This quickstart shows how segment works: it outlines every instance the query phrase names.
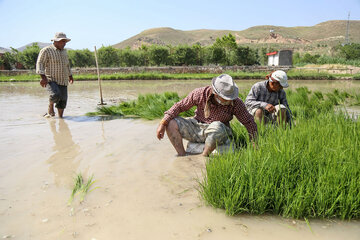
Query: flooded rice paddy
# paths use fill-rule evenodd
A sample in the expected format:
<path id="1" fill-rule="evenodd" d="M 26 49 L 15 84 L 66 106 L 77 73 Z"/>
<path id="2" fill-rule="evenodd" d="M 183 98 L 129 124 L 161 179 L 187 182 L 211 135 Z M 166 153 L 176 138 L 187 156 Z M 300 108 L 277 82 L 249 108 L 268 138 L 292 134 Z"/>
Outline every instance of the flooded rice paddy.
<path id="1" fill-rule="evenodd" d="M 146 121 L 138 119 L 124 119 L 102 120 L 98 118 L 84 116 L 86 112 L 94 111 L 99 101 L 98 82 L 75 82 L 69 89 L 69 100 L 64 119 L 53 118 L 47 119 L 42 117 L 47 108 L 47 92 L 37 83 L 0 83 L 0 128 L 1 134 L 0 153 L 0 237 L 15 239 L 167 239 L 360 239 L 360 221 L 322 220 L 310 220 L 309 226 L 304 219 L 297 220 L 281 218 L 276 216 L 259 216 L 243 215 L 232 217 L 226 216 L 222 210 L 210 208 L 201 200 L 197 191 L 198 180 L 202 178 L 206 159 L 200 156 L 177 157 L 168 139 L 158 141 L 155 135 L 157 121 Z M 104 101 L 108 104 L 116 102 L 135 99 L 140 94 L 172 91 L 185 95 L 194 88 L 207 85 L 211 81 L 107 81 L 102 84 Z M 332 91 L 336 89 L 343 89 L 349 92 L 360 91 L 360 82 L 352 81 L 290 81 L 291 90 L 305 85 L 311 90 Z M 95 182 L 92 191 L 87 194 L 84 202 L 80 203 L 77 196 L 70 206 L 68 202 L 72 189 L 73 179 L 80 171 L 87 180 L 93 173 Z M 255 81 L 236 81 L 240 89 L 249 89 Z"/>

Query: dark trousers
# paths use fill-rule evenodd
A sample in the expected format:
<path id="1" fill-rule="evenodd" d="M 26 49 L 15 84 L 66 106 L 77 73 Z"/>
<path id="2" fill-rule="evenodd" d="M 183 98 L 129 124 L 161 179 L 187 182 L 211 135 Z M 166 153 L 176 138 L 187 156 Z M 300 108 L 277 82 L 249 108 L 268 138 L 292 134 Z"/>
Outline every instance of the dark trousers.
<path id="1" fill-rule="evenodd" d="M 67 86 L 58 85 L 56 82 L 48 82 L 47 89 L 48 90 L 50 95 L 49 98 L 50 101 L 55 103 L 56 104 L 55 107 L 61 109 L 65 109 L 66 107 L 68 95 L 67 92 Z"/>

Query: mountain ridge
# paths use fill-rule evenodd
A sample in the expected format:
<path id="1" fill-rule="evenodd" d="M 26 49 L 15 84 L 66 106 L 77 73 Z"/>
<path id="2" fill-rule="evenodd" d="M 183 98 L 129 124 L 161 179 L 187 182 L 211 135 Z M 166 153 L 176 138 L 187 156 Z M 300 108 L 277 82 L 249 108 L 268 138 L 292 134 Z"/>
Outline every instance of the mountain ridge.
<path id="1" fill-rule="evenodd" d="M 158 44 L 159 45 L 180 45 L 184 44 L 191 45 L 199 43 L 204 46 L 210 45 L 214 43 L 217 37 L 221 37 L 230 33 L 234 35 L 238 44 L 295 44 L 302 45 L 321 44 L 333 46 L 345 41 L 346 26 L 347 20 L 329 20 L 331 21 L 322 22 L 313 26 L 304 26 L 288 27 L 268 25 L 264 25 L 254 26 L 241 31 L 227 30 L 223 30 L 201 29 L 184 31 L 167 27 L 146 29 L 138 34 L 111 46 L 121 49 L 128 47 L 132 49 L 136 49 L 144 45 Z M 352 20 L 349 22 L 350 34 L 350 40 L 353 42 L 360 42 L 360 20 Z"/>

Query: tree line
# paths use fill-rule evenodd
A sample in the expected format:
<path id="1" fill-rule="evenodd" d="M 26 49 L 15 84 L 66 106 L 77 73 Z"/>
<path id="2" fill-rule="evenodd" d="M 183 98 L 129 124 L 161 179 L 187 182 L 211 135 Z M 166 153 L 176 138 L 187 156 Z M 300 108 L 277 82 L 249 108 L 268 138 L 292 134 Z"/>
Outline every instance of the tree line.
<path id="1" fill-rule="evenodd" d="M 356 66 L 360 67 L 360 43 L 352 43 L 344 45 L 339 44 L 332 49 L 335 53 L 333 56 L 316 54 L 305 53 L 301 56 L 298 52 L 293 54 L 293 65 L 316 64 L 344 64 Z"/>
<path id="2" fill-rule="evenodd" d="M 230 34 L 217 39 L 211 46 L 201 46 L 200 44 L 175 46 L 169 45 L 165 46 L 155 45 L 148 46 L 143 44 L 140 48 L 134 50 L 129 48 L 121 49 L 117 49 L 111 46 L 103 46 L 97 50 L 99 67 L 121 67 L 144 66 L 188 66 L 195 65 L 199 66 L 210 65 L 221 65 L 225 66 L 240 65 L 267 65 L 267 59 L 266 53 L 278 50 L 271 47 L 251 48 L 247 46 L 242 46 L 236 43 L 234 35 Z M 293 55 L 293 64 L 317 63 L 321 64 L 330 63 L 345 63 L 351 61 L 360 64 L 360 44 L 350 44 L 345 46 L 339 45 L 335 49 L 338 53 L 336 57 L 330 57 L 326 55 L 312 55 L 308 53 L 301 55 L 298 52 Z M 3 65 L 7 69 L 20 68 L 31 69 L 35 69 L 37 57 L 40 49 L 36 43 L 21 52 L 13 48 L 10 52 L 5 53 L 0 59 L 0 66 Z M 94 52 L 87 49 L 81 50 L 68 50 L 68 54 L 71 67 L 95 67 L 95 61 Z"/>

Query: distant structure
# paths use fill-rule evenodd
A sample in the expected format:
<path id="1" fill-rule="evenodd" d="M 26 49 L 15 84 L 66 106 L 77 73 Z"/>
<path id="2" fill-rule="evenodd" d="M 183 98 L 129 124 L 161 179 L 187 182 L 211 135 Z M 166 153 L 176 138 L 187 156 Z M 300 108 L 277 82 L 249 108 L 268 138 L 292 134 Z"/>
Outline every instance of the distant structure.
<path id="1" fill-rule="evenodd" d="M 277 37 L 276 36 L 276 34 L 275 34 L 273 29 L 271 29 L 270 32 L 270 36 L 273 38 Z"/>
<path id="2" fill-rule="evenodd" d="M 292 64 L 292 50 L 279 50 L 281 51 L 276 51 L 265 54 L 268 56 L 268 66 L 291 66 Z"/>
<path id="3" fill-rule="evenodd" d="M 348 14 L 348 18 L 347 22 L 346 29 L 345 41 L 343 45 L 345 45 L 350 44 L 349 35 L 349 31 L 350 17 L 350 11 Z"/>

